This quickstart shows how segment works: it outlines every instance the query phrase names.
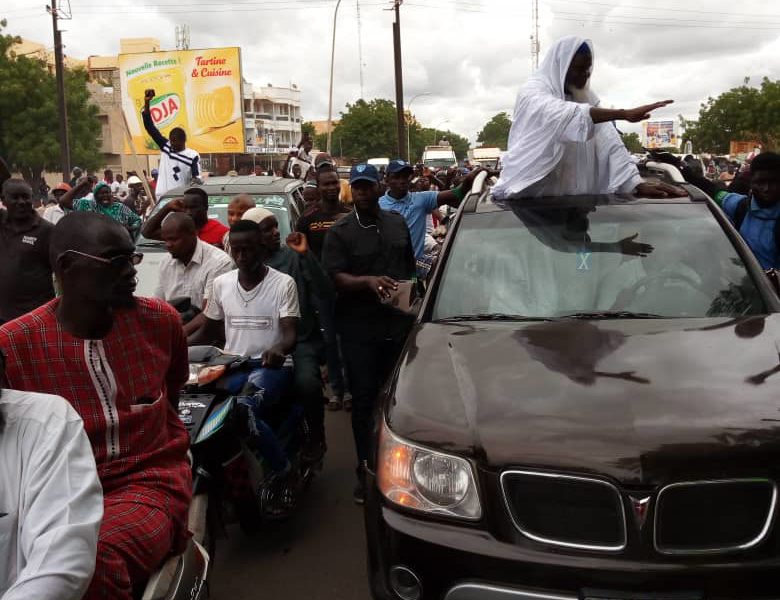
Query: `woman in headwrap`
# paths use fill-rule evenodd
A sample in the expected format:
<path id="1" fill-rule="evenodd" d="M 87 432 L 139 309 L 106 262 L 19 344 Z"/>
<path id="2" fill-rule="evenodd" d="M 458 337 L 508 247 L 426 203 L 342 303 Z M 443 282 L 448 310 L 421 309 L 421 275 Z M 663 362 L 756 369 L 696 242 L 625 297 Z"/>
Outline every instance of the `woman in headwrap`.
<path id="1" fill-rule="evenodd" d="M 60 206 L 67 211 L 69 210 L 95 212 L 104 214 L 123 225 L 134 240 L 140 230 L 142 222 L 140 217 L 123 203 L 115 200 L 112 194 L 110 186 L 103 182 L 97 183 L 92 191 L 95 199 L 91 199 L 85 196 L 92 185 L 88 178 L 83 178 L 69 191 L 60 199 Z"/>

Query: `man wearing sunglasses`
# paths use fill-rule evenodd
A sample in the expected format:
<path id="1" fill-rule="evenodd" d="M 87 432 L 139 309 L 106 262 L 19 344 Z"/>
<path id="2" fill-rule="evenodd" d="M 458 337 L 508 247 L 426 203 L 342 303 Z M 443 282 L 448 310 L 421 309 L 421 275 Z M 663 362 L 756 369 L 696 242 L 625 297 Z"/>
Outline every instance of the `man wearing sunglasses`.
<path id="1" fill-rule="evenodd" d="M 136 266 L 141 260 L 125 227 L 103 214 L 76 211 L 62 218 L 52 234 L 50 254 L 62 295 L 30 313 L 0 327 L 0 348 L 8 357 L 7 380 L 15 390 L 55 394 L 66 398 L 81 416 L 93 450 L 104 495 L 104 518 L 100 530 L 95 574 L 85 597 L 131 600 L 133 588 L 143 584 L 169 554 L 182 550 L 187 536 L 186 516 L 191 494 L 191 473 L 186 458 L 188 436 L 176 413 L 179 391 L 188 378 L 187 348 L 178 314 L 160 299 L 134 298 Z"/>
<path id="2" fill-rule="evenodd" d="M 22 179 L 9 178 L 3 183 L 1 196 L 6 210 L 0 210 L 0 325 L 40 306 L 54 297 L 54 291 L 52 279 L 52 269 L 49 258 L 49 241 L 53 228 L 52 224 L 42 219 L 32 206 L 32 188 Z"/>

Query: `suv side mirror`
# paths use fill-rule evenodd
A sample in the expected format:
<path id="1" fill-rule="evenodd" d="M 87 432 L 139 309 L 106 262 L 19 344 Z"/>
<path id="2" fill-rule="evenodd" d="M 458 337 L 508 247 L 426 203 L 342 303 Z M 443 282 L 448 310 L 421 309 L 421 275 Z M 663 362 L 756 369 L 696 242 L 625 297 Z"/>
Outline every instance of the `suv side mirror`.
<path id="1" fill-rule="evenodd" d="M 766 275 L 773 288 L 778 295 L 780 295 L 780 272 L 773 268 L 765 271 L 765 275 Z"/>

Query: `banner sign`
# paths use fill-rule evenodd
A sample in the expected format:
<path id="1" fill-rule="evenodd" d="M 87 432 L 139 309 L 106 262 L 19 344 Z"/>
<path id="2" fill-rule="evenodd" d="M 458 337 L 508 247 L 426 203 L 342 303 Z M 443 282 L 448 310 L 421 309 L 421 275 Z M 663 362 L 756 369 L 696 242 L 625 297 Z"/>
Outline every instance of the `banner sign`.
<path id="1" fill-rule="evenodd" d="M 169 137 L 170 130 L 176 127 L 184 129 L 187 135 L 187 146 L 201 153 L 225 153 L 244 152 L 244 141 L 241 63 L 239 47 L 124 54 L 118 56 L 123 110 L 127 118 L 136 152 L 140 154 L 157 154 L 160 150 L 144 129 L 141 114 L 146 89 L 155 89 L 155 95 L 150 108 L 152 120 L 165 137 Z"/>
<path id="2" fill-rule="evenodd" d="M 644 146 L 649 149 L 665 148 L 672 147 L 679 148 L 679 141 L 677 133 L 677 121 L 669 121 L 646 121 L 642 123 L 644 136 Z"/>

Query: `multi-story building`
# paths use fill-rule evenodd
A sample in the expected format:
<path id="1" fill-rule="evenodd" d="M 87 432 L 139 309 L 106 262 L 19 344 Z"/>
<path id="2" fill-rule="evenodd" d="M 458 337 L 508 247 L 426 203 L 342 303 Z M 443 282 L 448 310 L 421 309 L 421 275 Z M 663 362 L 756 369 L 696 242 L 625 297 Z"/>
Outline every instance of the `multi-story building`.
<path id="1" fill-rule="evenodd" d="M 301 137 L 301 116 L 300 91 L 294 83 L 289 87 L 276 87 L 269 83 L 265 86 L 254 86 L 249 82 L 243 81 L 244 123 L 247 152 L 259 154 L 285 154 L 291 146 L 297 146 Z"/>
<path id="2" fill-rule="evenodd" d="M 204 169 L 220 172 L 230 169 L 253 169 L 256 162 L 264 165 L 282 161 L 291 146 L 297 145 L 301 137 L 301 122 L 300 90 L 292 83 L 290 87 L 256 86 L 243 81 L 244 118 L 247 154 L 203 156 L 202 162 Z M 66 66 L 70 68 L 85 68 L 89 76 L 89 89 L 92 102 L 98 107 L 101 130 L 99 138 L 105 168 L 111 168 L 115 173 L 144 170 L 148 173 L 160 163 L 157 155 L 141 155 L 137 160 L 126 150 L 124 126 L 121 105 L 121 90 L 117 56 L 92 56 L 83 60 L 66 57 Z M 120 54 L 161 51 L 160 41 L 152 38 L 120 38 Z M 13 49 L 19 55 L 33 55 L 44 59 L 54 69 L 53 53 L 43 45 L 24 40 Z M 265 155 L 262 161 L 255 161 L 256 154 Z"/>

